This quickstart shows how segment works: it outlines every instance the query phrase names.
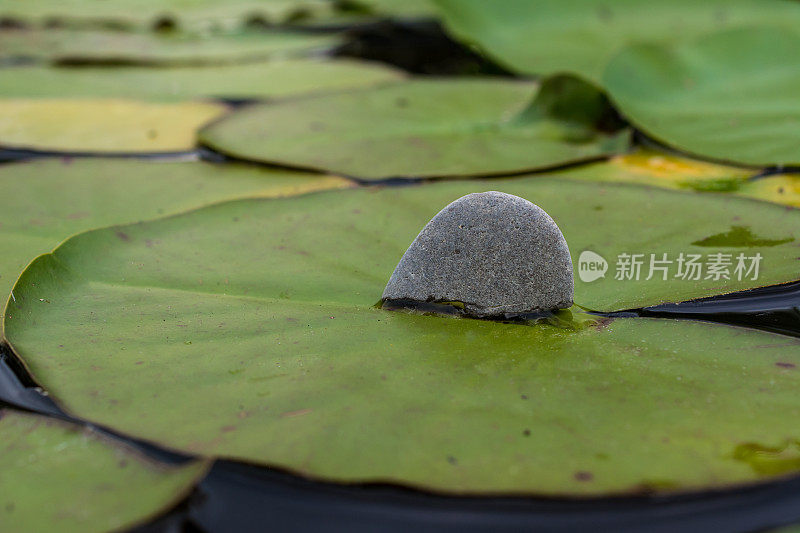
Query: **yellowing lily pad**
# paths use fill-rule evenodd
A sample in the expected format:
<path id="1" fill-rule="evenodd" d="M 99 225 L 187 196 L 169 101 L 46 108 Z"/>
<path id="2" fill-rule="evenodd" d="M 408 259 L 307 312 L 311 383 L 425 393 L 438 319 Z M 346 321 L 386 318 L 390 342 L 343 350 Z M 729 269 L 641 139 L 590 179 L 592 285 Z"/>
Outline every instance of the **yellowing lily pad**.
<path id="1" fill-rule="evenodd" d="M 10 67 L 3 70 L 5 75 L 0 78 L 0 98 L 70 98 L 74 97 L 125 98 L 160 100 L 185 100 L 190 98 L 213 97 L 240 99 L 277 98 L 371 86 L 399 80 L 404 76 L 398 71 L 382 65 L 344 60 L 299 59 L 237 65 L 191 66 L 160 69 L 144 67 L 88 67 L 76 68 Z"/>
<path id="2" fill-rule="evenodd" d="M 25 532 L 57 531 L 64 532 L 100 532 L 130 528 L 168 510 L 185 496 L 204 474 L 207 467 L 202 461 L 179 466 L 167 466 L 148 458 L 127 446 L 75 425 L 35 415 L 3 410 L 0 415 L 0 524 L 4 531 Z"/>
<path id="3" fill-rule="evenodd" d="M 595 159 L 623 151 L 627 148 L 627 133 L 603 134 L 584 124 L 578 124 L 554 114 L 552 101 L 561 96 L 551 84 L 534 101 L 535 86 L 529 82 L 472 80 L 418 80 L 367 90 L 253 107 L 232 114 L 200 132 L 202 142 L 219 151 L 245 159 L 334 172 L 365 179 L 492 175 L 547 168 L 574 162 Z M 584 105 L 584 96 L 593 105 L 596 91 L 591 89 L 570 103 Z"/>
<path id="4" fill-rule="evenodd" d="M 620 53 L 608 67 L 603 77 L 603 84 L 620 110 L 632 123 L 661 142 L 689 153 L 718 160 L 753 166 L 800 165 L 800 98 L 800 71 L 796 68 L 800 58 L 800 35 L 792 31 L 775 28 L 754 28 L 718 33 L 693 42 L 670 47 L 646 45 L 633 46 Z"/>
<path id="5" fill-rule="evenodd" d="M 800 208 L 800 176 L 793 174 L 781 174 L 764 177 L 755 177 L 752 170 L 717 164 L 649 150 L 639 150 L 633 153 L 617 156 L 605 161 L 558 171 L 549 175 L 565 179 L 598 182 L 627 183 L 635 183 L 670 189 L 689 190 L 705 193 L 727 193 Z"/>
<path id="6" fill-rule="evenodd" d="M 560 175 L 573 179 L 630 183 L 637 183 L 667 188 L 693 190 L 701 192 L 732 192 L 744 189 L 753 172 L 740 168 L 716 164 L 648 150 L 639 150 L 633 153 L 616 156 L 605 162 L 582 166 L 563 171 Z"/>
<path id="7" fill-rule="evenodd" d="M 149 219 L 197 208 L 208 204 L 237 198 L 286 196 L 324 189 L 347 187 L 350 182 L 340 178 L 230 164 L 218 165 L 203 163 L 162 163 L 107 159 L 65 159 L 3 165 L 0 169 L 0 190 L 7 193 L 0 195 L 0 286 L 1 301 L 6 301 L 19 273 L 38 255 L 51 250 L 70 235 L 94 228 Z"/>
<path id="8" fill-rule="evenodd" d="M 93 64 L 142 64 L 153 65 L 212 64 L 249 61 L 304 55 L 329 49 L 340 41 L 340 36 L 331 35 L 278 31 L 270 32 L 243 32 L 208 36 L 180 33 L 108 32 L 93 30 L 44 29 L 10 29 L 0 31 L 0 58 L 11 60 L 34 60 L 64 63 Z"/>
<path id="9" fill-rule="evenodd" d="M 596 495 L 720 488 L 795 472 L 795 463 L 767 473 L 742 457 L 741 445 L 779 447 L 796 438 L 800 357 L 797 341 L 751 330 L 682 321 L 627 319 L 596 321 L 562 313 L 557 323 L 530 326 L 419 315 L 379 309 L 375 305 L 397 260 L 422 226 L 446 203 L 468 192 L 497 189 L 528 198 L 545 208 L 562 228 L 575 258 L 588 247 L 612 257 L 619 251 L 727 251 L 690 244 L 708 235 L 727 231 L 733 217 L 764 240 L 800 230 L 800 214 L 787 208 L 729 196 L 679 192 L 636 186 L 533 177 L 506 181 L 444 182 L 417 187 L 318 193 L 295 198 L 229 202 L 169 218 L 80 234 L 33 262 L 18 281 L 6 313 L 6 337 L 37 380 L 69 411 L 126 433 L 191 453 L 229 457 L 287 468 L 304 475 L 336 481 L 390 481 L 455 493 L 516 493 L 558 495 Z M 763 277 L 756 281 L 576 281 L 576 301 L 586 306 L 617 309 L 789 280 L 797 273 L 790 242 L 746 249 L 764 254 Z"/>
<path id="10" fill-rule="evenodd" d="M 203 125 L 225 113 L 226 105 L 209 102 L 153 103 L 125 100 L 43 99 L 0 99 L 0 147 L 46 151 L 103 153 L 107 152 L 145 153 L 186 151 L 195 147 L 197 130 Z"/>
<path id="11" fill-rule="evenodd" d="M 800 175 L 792 174 L 765 177 L 750 181 L 741 189 L 740 193 L 744 195 L 776 203 L 783 204 L 795 207 L 800 207 Z"/>
<path id="12" fill-rule="evenodd" d="M 703 2 L 688 0 L 673 0 L 669 2 L 644 2 L 633 0 L 433 0 L 439 5 L 446 25 L 454 35 L 469 43 L 476 44 L 497 61 L 515 71 L 527 74 L 547 75 L 567 72 L 580 74 L 598 82 L 610 59 L 626 45 L 639 42 L 659 43 L 680 43 L 715 31 L 752 25 L 796 27 L 800 21 L 800 4 L 785 0 L 711 0 Z"/>

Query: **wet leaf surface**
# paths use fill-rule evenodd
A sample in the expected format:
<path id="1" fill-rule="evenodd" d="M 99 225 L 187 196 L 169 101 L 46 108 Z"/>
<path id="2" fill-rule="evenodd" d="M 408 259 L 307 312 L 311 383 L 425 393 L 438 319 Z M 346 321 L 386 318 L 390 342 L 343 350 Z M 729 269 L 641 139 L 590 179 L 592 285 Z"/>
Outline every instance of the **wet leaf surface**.
<path id="1" fill-rule="evenodd" d="M 79 532 L 97 532 L 122 529 L 146 521 L 177 503 L 205 473 L 206 466 L 201 462 L 189 463 L 184 466 L 168 466 L 149 459 L 127 446 L 110 440 L 90 430 L 64 422 L 31 414 L 2 410 L 0 416 L 0 524 L 4 531 L 27 532 L 48 531 Z"/>
<path id="2" fill-rule="evenodd" d="M 678 43 L 719 30 L 754 25 L 777 26 L 796 28 L 800 18 L 800 7 L 795 2 L 780 0 L 717 0 L 702 2 L 683 0 L 660 3 L 650 3 L 633 0 L 569 0 L 565 1 L 539 0 L 435 0 L 442 9 L 443 18 L 452 33 L 466 42 L 478 44 L 486 53 L 505 66 L 520 73 L 546 75 L 568 72 L 580 74 L 598 82 L 610 59 L 626 45 L 635 42 Z"/>
<path id="3" fill-rule="evenodd" d="M 4 76 L 0 77 L 0 98 L 90 98 L 132 98 L 170 101 L 201 97 L 241 99 L 262 99 L 286 97 L 371 86 L 399 80 L 403 77 L 398 71 L 382 65 L 343 60 L 302 60 L 301 59 L 237 65 L 177 67 L 164 69 L 143 67 L 84 67 L 80 68 L 10 67 L 3 70 Z"/>
<path id="4" fill-rule="evenodd" d="M 773 476 L 738 458 L 741 445 L 782 446 L 787 438 L 796 439 L 798 340 L 750 330 L 690 322 L 643 319 L 589 320 L 576 313 L 571 323 L 529 326 L 386 311 L 373 307 L 398 258 L 423 224 L 447 202 L 468 192 L 496 188 L 528 198 L 545 208 L 561 227 L 574 252 L 603 244 L 616 251 L 656 246 L 665 251 L 690 250 L 696 237 L 726 230 L 734 215 L 756 235 L 775 236 L 800 224 L 795 210 L 728 196 L 675 192 L 630 185 L 585 183 L 536 177 L 504 181 L 430 184 L 426 187 L 322 193 L 287 199 L 230 202 L 162 220 L 89 232 L 68 240 L 53 253 L 37 259 L 21 277 L 6 316 L 6 336 L 37 379 L 69 411 L 135 436 L 194 453 L 224 456 L 288 468 L 301 474 L 337 481 L 392 481 L 449 492 L 518 492 L 557 495 L 579 495 L 717 488 Z M 576 282 L 576 302 L 591 306 L 617 308 L 741 289 L 749 282 L 614 281 L 607 279 L 591 284 Z M 791 279 L 797 270 L 784 244 L 756 249 L 765 256 L 762 284 Z M 637 233 L 623 231 L 634 219 Z"/>
<path id="5" fill-rule="evenodd" d="M 533 101 L 536 87 L 527 81 L 454 80 L 411 81 L 375 89 L 254 107 L 234 113 L 200 132 L 202 142 L 222 152 L 244 159 L 331 171 L 365 179 L 401 177 L 434 177 L 499 174 L 546 168 L 593 159 L 624 151 L 628 144 L 627 132 L 603 135 L 591 127 L 592 114 L 582 123 L 560 116 L 552 100 L 561 96 L 542 92 L 551 99 Z M 591 88 L 570 101 L 577 106 L 588 101 L 596 113 L 595 91 Z"/>
<path id="6" fill-rule="evenodd" d="M 37 255 L 48 252 L 69 236 L 93 228 L 139 221 L 197 208 L 212 203 L 243 197 L 272 197 L 298 194 L 313 190 L 349 186 L 344 179 L 295 172 L 270 170 L 238 165 L 217 165 L 205 163 L 157 163 L 108 159 L 76 160 L 65 159 L 12 164 L 0 167 L 0 190 L 14 192 L 0 196 L 0 284 L 3 302 L 7 298 L 18 275 Z"/>
<path id="7" fill-rule="evenodd" d="M 188 151 L 196 146 L 196 130 L 214 119 L 223 115 L 227 110 L 226 105 L 209 102 L 157 103 L 115 99 L 0 99 L 0 145 L 4 148 L 62 152 L 119 153 L 144 153 Z"/>
<path id="8" fill-rule="evenodd" d="M 620 53 L 608 67 L 603 77 L 603 84 L 620 110 L 632 123 L 663 143 L 688 153 L 718 160 L 758 166 L 800 165 L 800 134 L 797 126 L 800 122 L 800 73 L 796 67 L 800 58 L 800 35 L 787 30 L 758 28 L 723 32 L 674 47 L 643 45 L 631 47 Z"/>
<path id="9" fill-rule="evenodd" d="M 776 246 L 791 242 L 795 239 L 790 237 L 781 239 L 771 239 L 759 237 L 752 232 L 749 227 L 733 225 L 728 231 L 708 236 L 692 243 L 693 245 L 698 246 L 718 248 L 752 248 Z"/>
<path id="10" fill-rule="evenodd" d="M 237 62 L 305 55 L 328 50 L 340 41 L 340 36 L 275 31 L 271 32 L 242 32 L 209 37 L 190 34 L 167 34 L 135 32 L 112 32 L 92 30 L 42 29 L 12 29 L 0 31 L 0 60 L 33 60 L 82 65 L 96 63 L 109 65 L 118 64 L 179 65 L 184 64 L 208 64 Z"/>

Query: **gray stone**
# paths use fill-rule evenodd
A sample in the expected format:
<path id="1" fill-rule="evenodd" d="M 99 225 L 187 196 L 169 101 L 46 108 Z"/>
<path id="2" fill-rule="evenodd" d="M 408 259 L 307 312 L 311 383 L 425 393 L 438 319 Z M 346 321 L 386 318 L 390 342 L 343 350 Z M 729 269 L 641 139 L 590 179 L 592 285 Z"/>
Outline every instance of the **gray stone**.
<path id="1" fill-rule="evenodd" d="M 572 261 L 566 241 L 555 222 L 545 211 L 523 198 L 495 191 L 467 195 L 446 206 L 424 227 L 400 260 L 383 293 L 383 299 L 393 300 L 408 299 L 424 302 L 458 301 L 464 304 L 466 313 L 478 317 L 500 316 L 566 308 L 572 305 L 574 291 Z"/>

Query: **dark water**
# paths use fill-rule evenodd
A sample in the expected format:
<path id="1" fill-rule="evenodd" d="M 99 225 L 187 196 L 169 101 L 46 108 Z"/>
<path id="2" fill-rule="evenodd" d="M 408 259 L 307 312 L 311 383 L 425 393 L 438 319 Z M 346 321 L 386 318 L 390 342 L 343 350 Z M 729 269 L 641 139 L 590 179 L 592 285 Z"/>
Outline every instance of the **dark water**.
<path id="1" fill-rule="evenodd" d="M 432 20 L 382 20 L 353 27 L 347 31 L 344 43 L 334 51 L 333 56 L 382 62 L 415 74 L 435 76 L 488 75 L 496 76 L 515 77 L 508 70 L 455 41 L 448 35 L 439 22 Z"/>
<path id="2" fill-rule="evenodd" d="M 644 317 L 699 320 L 752 328 L 800 338 L 800 281 L 789 284 L 767 287 L 706 298 L 675 304 L 664 304 L 655 306 L 612 313 L 596 313 L 602 316 L 613 317 Z"/>
<path id="3" fill-rule="evenodd" d="M 800 521 L 800 476 L 738 489 L 671 496 L 643 496 L 578 500 L 514 497 L 449 497 L 388 485 L 344 485 L 316 482 L 274 469 L 220 460 L 194 492 L 173 510 L 136 531 L 142 532 L 313 531 L 419 531 L 487 532 L 533 530 L 558 532 L 592 530 L 596 532 L 643 531 L 758 531 Z M 758 329 L 800 338 L 800 282 L 685 302 L 603 314 L 609 317 L 651 317 L 700 320 Z M 80 422 L 66 415 L 38 388 L 8 348 L 0 346 L 0 404 Z M 189 459 L 107 431 L 157 459 L 172 463 Z"/>

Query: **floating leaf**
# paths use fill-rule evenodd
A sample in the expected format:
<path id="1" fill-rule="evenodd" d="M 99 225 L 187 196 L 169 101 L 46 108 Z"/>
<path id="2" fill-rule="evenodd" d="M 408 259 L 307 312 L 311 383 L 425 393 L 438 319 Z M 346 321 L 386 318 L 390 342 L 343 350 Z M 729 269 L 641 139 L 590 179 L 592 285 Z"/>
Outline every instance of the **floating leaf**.
<path id="1" fill-rule="evenodd" d="M 200 127 L 223 114 L 228 109 L 224 105 L 210 102 L 150 103 L 129 100 L 39 99 L 0 99 L 0 145 L 5 148 L 28 149 L 47 151 L 104 153 L 170 152 L 191 150 L 196 146 L 196 132 Z"/>
<path id="2" fill-rule="evenodd" d="M 330 171 L 366 179 L 401 177 L 433 177 L 500 174 L 544 168 L 593 159 L 622 151 L 627 147 L 627 134 L 603 135 L 584 124 L 575 123 L 561 116 L 553 101 L 558 90 L 550 84 L 530 106 L 535 91 L 532 83 L 515 81 L 489 81 L 472 79 L 455 81 L 413 81 L 362 91 L 253 107 L 233 114 L 201 131 L 201 140 L 212 148 L 245 159 Z M 591 89 L 576 96 L 575 85 L 564 91 L 576 106 L 588 99 L 593 107 L 598 91 Z"/>
<path id="3" fill-rule="evenodd" d="M 144 64 L 153 65 L 202 64 L 260 60 L 305 54 L 327 49 L 339 42 L 340 36 L 281 31 L 273 32 L 256 32 L 203 36 L 189 34 L 113 32 L 90 30 L 42 29 L 13 29 L 0 31 L 0 59 L 13 60 L 35 60 L 74 64 Z"/>
<path id="4" fill-rule="evenodd" d="M 446 182 L 417 187 L 322 193 L 280 200 L 231 202 L 161 220 L 82 233 L 32 263 L 19 280 L 6 317 L 6 336 L 33 374 L 67 410 L 130 434 L 196 454 L 219 455 L 289 468 L 303 474 L 338 481 L 391 481 L 451 492 L 513 492 L 580 495 L 715 488 L 769 477 L 736 457 L 736 449 L 747 442 L 774 447 L 797 435 L 800 341 L 749 330 L 691 322 L 642 319 L 593 322 L 565 316 L 559 325 L 528 326 L 385 311 L 374 306 L 397 260 L 422 226 L 446 203 L 466 193 L 496 188 L 534 200 L 559 223 L 574 253 L 590 247 L 613 258 L 620 251 L 719 251 L 692 247 L 691 241 L 727 229 L 734 216 L 756 234 L 770 237 L 800 230 L 800 215 L 793 210 L 734 197 L 535 177 L 505 181 Z M 656 280 L 624 283 L 607 279 L 576 285 L 576 301 L 594 307 L 621 308 L 744 288 L 755 282 Z M 784 244 L 756 249 L 765 256 L 761 284 L 793 279 L 797 267 Z"/>
<path id="5" fill-rule="evenodd" d="M 434 0 L 440 7 L 447 26 L 457 36 L 467 41 L 476 43 L 495 59 L 509 68 L 521 73 L 547 75 L 567 72 L 580 74 L 598 82 L 607 63 L 626 44 L 638 42 L 678 43 L 718 30 L 746 25 L 782 25 L 795 28 L 800 22 L 800 6 L 796 2 L 783 0 L 714 0 L 703 2 L 688 0 L 652 3 L 632 0 L 493 0 Z"/>
<path id="6" fill-rule="evenodd" d="M 252 20 L 270 24 L 282 23 L 307 18 L 327 16 L 333 12 L 333 3 L 323 0 L 231 0 L 224 2 L 213 0 L 182 0 L 179 6 L 171 6 L 159 0 L 105 0 L 101 2 L 87 2 L 83 0 L 4 0 L 0 10 L 0 17 L 23 24 L 42 25 L 105 27 L 115 29 L 169 29 L 175 27 L 191 31 L 228 30 L 237 28 Z"/>
<path id="7" fill-rule="evenodd" d="M 352 8 L 367 14 L 382 16 L 389 16 L 403 18 L 432 18 L 438 16 L 438 10 L 432 0 L 352 0 L 348 3 Z"/>
<path id="8" fill-rule="evenodd" d="M 765 177 L 752 177 L 753 171 L 740 168 L 715 164 L 647 150 L 640 150 L 636 152 L 615 157 L 607 161 L 567 169 L 551 174 L 565 179 L 601 182 L 636 183 L 666 188 L 725 193 L 796 207 L 800 207 L 800 176 L 789 174 L 774 175 Z"/>
<path id="9" fill-rule="evenodd" d="M 623 51 L 608 67 L 603 77 L 604 85 L 622 113 L 638 127 L 663 143 L 690 153 L 719 160 L 757 166 L 800 164 L 800 71 L 796 68 L 800 58 L 800 35 L 786 30 L 761 28 L 730 31 L 712 35 L 692 43 L 669 48 L 646 45 L 634 46 Z"/>
<path id="10" fill-rule="evenodd" d="M 162 100 L 182 100 L 199 97 L 224 97 L 237 99 L 260 98 L 276 98 L 370 86 L 402 79 L 400 72 L 385 66 L 345 60 L 312 60 L 308 59 L 207 67 L 181 67 L 158 69 L 143 67 L 94 67 L 74 68 L 10 67 L 3 70 L 5 75 L 0 78 L 0 97 L 13 98 L 36 98 L 41 97 L 60 98 L 79 97 L 134 98 Z"/>
<path id="11" fill-rule="evenodd" d="M 568 169 L 557 174 L 571 179 L 644 184 L 667 188 L 694 190 L 700 192 L 728 192 L 743 191 L 753 172 L 744 169 L 689 159 L 678 156 L 641 149 L 633 153 L 617 156 L 607 161 Z"/>
<path id="12" fill-rule="evenodd" d="M 75 425 L 35 415 L 6 410 L 0 412 L 0 523 L 3 531 L 26 532 L 56 531 L 63 532 L 96 532 L 125 529 L 146 521 L 167 510 L 183 498 L 205 472 L 207 466 L 198 461 L 181 466 L 167 466 L 146 457 L 132 448 Z"/>
<path id="13" fill-rule="evenodd" d="M 51 250 L 70 235 L 94 228 L 149 219 L 196 208 L 208 204 L 237 198 L 286 196 L 316 190 L 348 186 L 349 182 L 340 178 L 266 169 L 234 164 L 218 165 L 203 163 L 160 163 L 107 159 L 73 160 L 65 159 L 3 165 L 0 169 L 0 189 L 8 193 L 0 196 L 0 279 L 0 298 L 5 302 L 18 275 L 33 258 Z"/>
<path id="14" fill-rule="evenodd" d="M 752 180 L 740 190 L 741 194 L 777 203 L 788 205 L 795 207 L 800 207 L 800 176 L 795 174 L 789 174 L 785 175 L 778 175 Z"/>

